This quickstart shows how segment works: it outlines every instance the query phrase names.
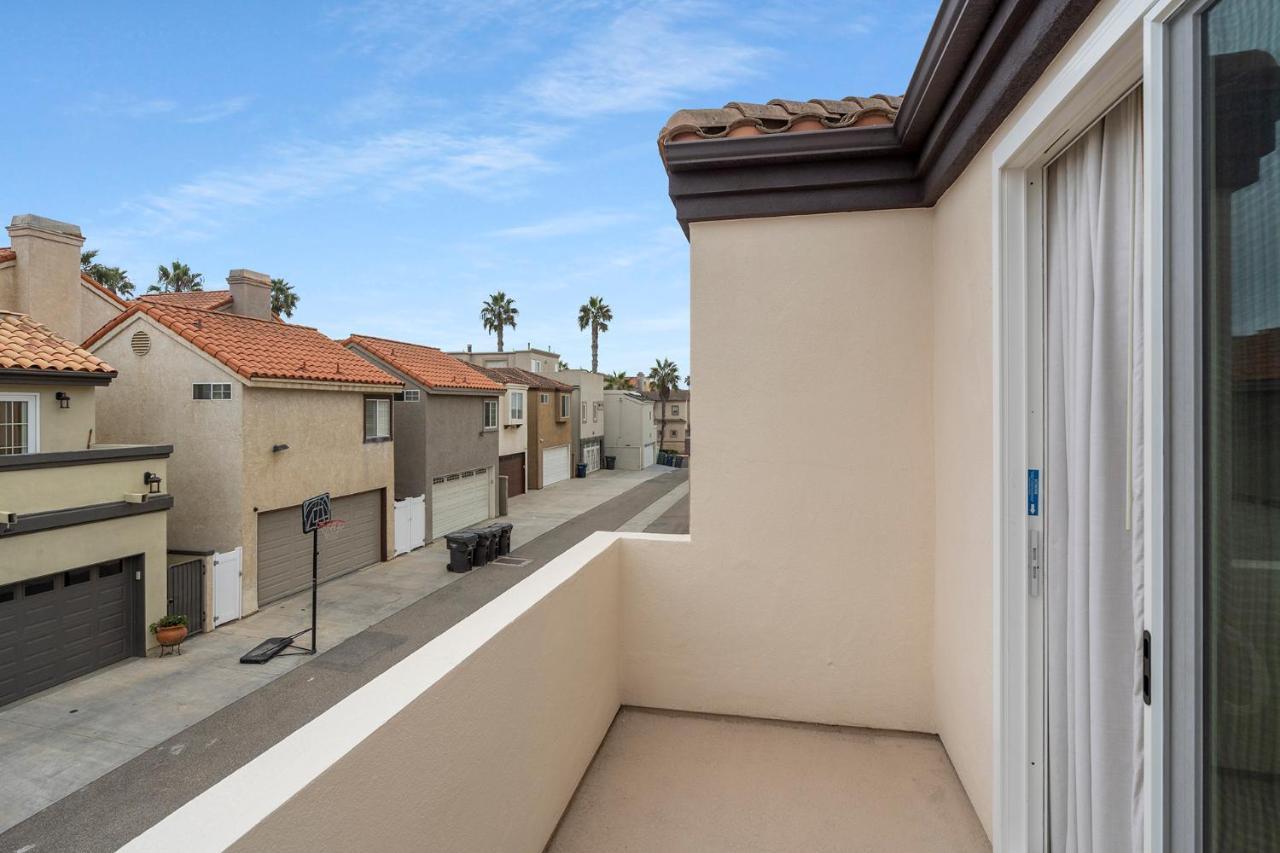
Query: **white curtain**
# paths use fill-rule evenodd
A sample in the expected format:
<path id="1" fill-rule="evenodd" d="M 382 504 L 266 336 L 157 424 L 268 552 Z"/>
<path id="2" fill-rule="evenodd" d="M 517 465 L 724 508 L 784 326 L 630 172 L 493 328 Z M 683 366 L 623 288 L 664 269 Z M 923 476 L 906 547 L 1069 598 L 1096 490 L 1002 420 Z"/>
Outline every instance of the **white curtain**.
<path id="1" fill-rule="evenodd" d="M 1142 764 L 1141 635 L 1142 613 L 1142 286 L 1141 271 L 1142 111 L 1140 90 L 1127 97 L 1060 156 L 1047 170 L 1047 330 L 1045 516 L 1050 840 L 1052 853 L 1097 853 L 1142 850 Z"/>

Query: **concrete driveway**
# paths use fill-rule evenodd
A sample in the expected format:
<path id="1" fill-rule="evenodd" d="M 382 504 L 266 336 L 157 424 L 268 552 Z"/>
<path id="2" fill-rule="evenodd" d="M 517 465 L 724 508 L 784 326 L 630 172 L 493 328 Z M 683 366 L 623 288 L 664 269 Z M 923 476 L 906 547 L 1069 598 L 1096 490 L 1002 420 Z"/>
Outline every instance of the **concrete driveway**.
<path id="1" fill-rule="evenodd" d="M 280 657 L 263 666 L 241 665 L 238 657 L 266 637 L 288 635 L 309 626 L 310 591 L 298 594 L 184 644 L 182 655 L 130 659 L 0 709 L 0 833 L 150 749 L 184 750 L 187 744 L 158 747 L 176 734 L 311 660 L 320 660 L 326 651 L 464 576 L 446 572 L 447 550 L 442 541 L 324 584 L 318 590 L 319 659 L 307 656 Z M 570 480 L 511 499 L 505 519 L 513 524 L 512 547 L 515 549 L 671 469 L 658 465 L 644 471 L 597 471 L 585 480 Z M 653 510 L 646 506 L 629 524 L 651 517 Z"/>

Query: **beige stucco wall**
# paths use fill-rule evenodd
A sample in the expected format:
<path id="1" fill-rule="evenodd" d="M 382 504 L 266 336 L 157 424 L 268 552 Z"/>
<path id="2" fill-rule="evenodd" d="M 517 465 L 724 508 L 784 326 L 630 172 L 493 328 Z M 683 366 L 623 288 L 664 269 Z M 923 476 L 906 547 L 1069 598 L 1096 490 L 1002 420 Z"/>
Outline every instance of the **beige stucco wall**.
<path id="1" fill-rule="evenodd" d="M 9 227 L 9 241 L 17 255 L 12 276 L 13 293 L 8 299 L 10 309 L 27 314 L 65 338 L 76 342 L 83 341 L 83 303 L 80 279 L 80 252 L 84 241 L 83 237 L 35 226 Z M 64 223 L 53 222 L 53 228 L 66 227 Z"/>
<path id="2" fill-rule="evenodd" d="M 647 444 L 656 443 L 656 426 L 653 420 L 653 407 L 651 402 L 635 397 L 628 392 L 608 390 L 603 393 L 605 427 L 604 436 L 605 454 L 616 457 L 616 467 L 625 470 L 640 470 L 643 466 L 643 447 Z"/>
<path id="3" fill-rule="evenodd" d="M 91 350 L 118 370 L 118 378 L 97 393 L 99 442 L 173 444 L 165 490 L 175 496 L 175 506 L 169 513 L 169 548 L 226 551 L 244 543 L 242 532 L 242 414 L 245 385 L 223 365 L 198 353 L 144 316 L 135 316 Z M 192 386 L 196 382 L 231 382 L 232 400 L 192 400 Z M 141 328 L 150 334 L 151 352 L 141 357 L 134 354 L 129 340 Z"/>
<path id="4" fill-rule="evenodd" d="M 119 304 L 113 301 L 91 286 L 82 282 L 81 287 L 81 336 L 75 340 L 79 342 L 84 340 L 124 310 Z"/>
<path id="5" fill-rule="evenodd" d="M 96 395 L 94 386 L 59 384 L 40 385 L 0 383 L 0 392 L 27 395 L 38 394 L 39 442 L 38 452 L 43 453 L 83 450 L 89 446 L 90 437 L 95 425 Z M 70 396 L 70 408 L 61 409 L 55 395 L 59 390 Z M 94 443 L 101 443 L 101 437 L 94 434 Z"/>
<path id="6" fill-rule="evenodd" d="M 123 501 L 125 494 L 145 493 L 149 490 L 143 481 L 145 472 L 158 473 L 162 479 L 161 488 L 167 492 L 168 483 L 165 458 L 126 460 L 9 471 L 0 471 L 0 492 L 3 496 L 1 509 L 21 513 L 29 513 Z"/>
<path id="7" fill-rule="evenodd" d="M 699 376 L 700 430 L 716 438 L 701 445 L 691 495 L 692 547 L 673 563 L 637 555 L 653 572 L 679 573 L 680 594 L 671 595 L 654 636 L 654 653 L 628 702 L 681 709 L 909 730 L 936 731 L 933 696 L 933 541 L 932 264 L 930 211 L 888 211 L 692 225 L 692 370 Z M 771 405 L 743 407 L 740 362 L 744 345 L 753 350 L 753 385 L 770 388 Z M 829 370 L 796 370 L 796 364 L 843 365 L 836 382 Z M 808 536 L 815 527 L 830 545 L 816 550 Z M 823 264 L 795 265 L 795 257 L 823 257 Z M 796 412 L 812 412 L 818 400 L 822 416 L 797 418 Z M 788 436 L 785 453 L 771 437 Z"/>
<path id="8" fill-rule="evenodd" d="M 14 536 L 0 540 L 0 585 L 18 580 L 35 577 L 115 559 L 141 554 L 145 556 L 145 626 L 165 614 L 167 605 L 166 544 L 166 512 L 161 511 L 71 527 Z M 155 646 L 154 637 L 147 633 L 147 648 Z M 85 466 L 86 469 L 109 466 Z"/>
<path id="9" fill-rule="evenodd" d="M 252 387 L 244 389 L 243 464 L 244 501 L 241 508 L 243 609 L 247 615 L 257 609 L 257 514 L 294 506 L 307 498 L 326 491 L 336 497 L 377 489 L 384 489 L 385 555 L 393 551 L 394 442 L 363 442 L 363 392 Z M 272 453 L 272 445 L 289 444 L 287 451 Z"/>

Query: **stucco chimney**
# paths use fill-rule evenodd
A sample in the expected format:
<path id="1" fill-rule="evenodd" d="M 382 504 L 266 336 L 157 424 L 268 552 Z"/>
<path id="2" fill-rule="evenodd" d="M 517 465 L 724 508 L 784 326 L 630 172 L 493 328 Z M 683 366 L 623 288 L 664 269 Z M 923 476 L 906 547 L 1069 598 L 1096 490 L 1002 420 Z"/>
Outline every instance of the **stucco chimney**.
<path id="1" fill-rule="evenodd" d="M 232 300 L 231 312 L 244 316 L 267 320 L 272 319 L 271 304 L 271 278 L 266 274 L 246 269 L 232 269 L 227 278 Z"/>
<path id="2" fill-rule="evenodd" d="M 472 351 L 472 346 L 471 344 L 467 344 L 466 349 L 467 353 L 471 353 Z"/>
<path id="3" fill-rule="evenodd" d="M 28 314 L 70 340 L 78 342 L 83 339 L 80 282 L 80 253 L 84 240 L 79 226 L 31 214 L 14 216 L 7 230 L 16 258 L 13 280 L 14 290 L 12 298 L 6 300 L 17 311 Z"/>

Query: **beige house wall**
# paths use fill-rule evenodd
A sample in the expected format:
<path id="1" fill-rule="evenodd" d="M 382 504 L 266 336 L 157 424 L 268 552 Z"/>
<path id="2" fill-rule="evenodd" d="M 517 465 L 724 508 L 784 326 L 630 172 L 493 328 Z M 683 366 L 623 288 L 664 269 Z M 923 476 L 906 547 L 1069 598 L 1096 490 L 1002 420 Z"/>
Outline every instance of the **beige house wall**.
<path id="1" fill-rule="evenodd" d="M 145 556 L 145 624 L 149 624 L 164 615 L 167 607 L 167 581 L 165 512 L 154 512 L 133 516 L 10 537 L 0 540 L 0 585 L 106 561 L 141 554 Z M 147 632 L 147 648 L 156 646 L 154 636 Z M 85 466 L 76 470 L 87 473 L 90 468 L 107 466 Z M 165 460 L 152 460 L 162 465 Z M 3 487 L 7 489 L 8 475 Z"/>
<path id="2" fill-rule="evenodd" d="M 144 483 L 144 474 L 148 472 L 159 474 L 162 479 L 161 490 L 168 494 L 167 460 L 163 458 L 129 460 L 6 471 L 0 473 L 0 509 L 20 513 L 30 513 L 122 501 L 125 494 L 145 493 L 149 489 Z"/>
<path id="3" fill-rule="evenodd" d="M 257 514 L 293 506 L 310 497 L 326 491 L 335 497 L 378 489 L 383 490 L 384 555 L 393 551 L 392 506 L 394 498 L 394 442 L 365 442 L 363 438 L 363 402 L 366 392 L 316 389 L 254 388 L 244 388 L 243 456 L 240 477 L 244 485 L 240 519 L 243 547 L 243 611 L 247 614 L 257 610 Z M 288 444 L 290 449 L 273 454 L 273 445 Z M 226 476 L 235 477 L 237 472 L 228 471 Z M 384 392 L 389 397 L 394 389 Z"/>
<path id="4" fill-rule="evenodd" d="M 82 342 L 113 318 L 122 313 L 124 309 L 117 303 L 82 281 L 81 286 L 81 335 L 75 339 L 77 343 Z"/>
<path id="5" fill-rule="evenodd" d="M 169 515 L 169 547 L 174 549 L 228 551 L 244 543 L 242 528 L 242 412 L 245 385 L 223 365 L 180 342 L 145 316 L 137 315 L 91 349 L 119 371 L 117 379 L 98 392 L 98 429 L 100 442 L 173 444 L 165 490 L 176 498 Z M 192 386 L 196 382 L 231 382 L 232 400 L 192 400 Z M 137 330 L 147 330 L 152 345 L 146 356 L 135 356 L 129 341 Z"/>
<path id="6" fill-rule="evenodd" d="M 39 440 L 38 453 L 60 452 L 87 449 L 95 428 L 96 394 L 95 386 L 58 384 L 43 385 L 21 384 L 0 384 L 0 394 L 38 395 Z M 61 409 L 55 395 L 61 391 L 70 396 L 70 406 L 66 409 Z M 94 443 L 101 443 L 101 437 L 94 434 Z"/>

